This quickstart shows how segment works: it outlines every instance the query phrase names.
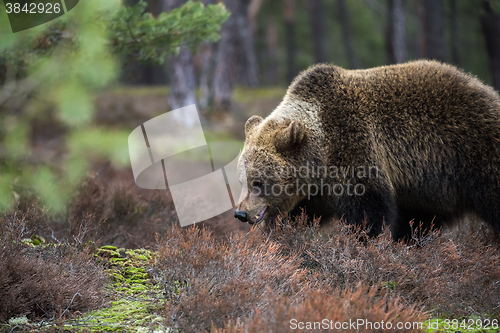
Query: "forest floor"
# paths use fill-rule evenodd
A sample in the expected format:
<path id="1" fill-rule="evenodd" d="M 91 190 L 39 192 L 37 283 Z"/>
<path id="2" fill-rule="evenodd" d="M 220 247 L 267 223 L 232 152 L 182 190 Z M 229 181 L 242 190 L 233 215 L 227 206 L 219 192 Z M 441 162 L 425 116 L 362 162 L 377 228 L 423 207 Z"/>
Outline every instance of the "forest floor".
<path id="1" fill-rule="evenodd" d="M 74 196 L 65 215 L 54 214 L 38 204 L 34 193 L 20 193 L 16 209 L 0 218 L 0 332 L 108 332 L 241 332 L 336 331 L 335 325 L 350 325 L 339 330 L 353 332 L 500 332 L 500 241 L 488 227 L 472 218 L 452 229 L 432 231 L 424 235 L 417 233 L 411 243 L 392 243 L 388 229 L 379 237 L 360 242 L 363 232 L 336 220 L 329 234 L 321 233 L 316 222 L 303 216 L 291 221 L 283 216 L 267 231 L 236 221 L 230 211 L 196 225 L 182 228 L 178 226 L 172 198 L 168 191 L 139 189 L 135 184 L 131 170 L 116 170 L 105 161 L 95 161 L 95 166 Z M 97 122 L 111 126 L 132 129 L 150 118 L 168 111 L 165 107 L 168 87 L 153 88 L 124 88 L 105 93 L 98 100 Z M 232 140 L 242 143 L 244 122 L 252 114 L 266 115 L 278 105 L 285 92 L 281 87 L 255 90 L 237 89 L 235 93 L 235 112 L 222 117 L 204 114 L 204 128 L 208 140 Z M 54 145 L 54 130 L 47 121 L 48 128 L 38 127 L 35 139 Z"/>

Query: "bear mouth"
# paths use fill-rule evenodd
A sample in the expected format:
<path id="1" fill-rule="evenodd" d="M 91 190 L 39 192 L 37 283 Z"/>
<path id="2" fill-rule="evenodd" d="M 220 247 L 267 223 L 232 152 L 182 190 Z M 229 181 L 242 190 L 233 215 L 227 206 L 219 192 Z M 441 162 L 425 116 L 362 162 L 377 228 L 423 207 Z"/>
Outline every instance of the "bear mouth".
<path id="1" fill-rule="evenodd" d="M 255 220 L 253 222 L 250 218 L 248 222 L 248 223 L 252 225 L 253 224 L 257 223 L 262 220 L 262 219 L 264 216 L 266 210 L 268 206 L 266 205 L 260 212 L 259 214 L 255 216 Z"/>

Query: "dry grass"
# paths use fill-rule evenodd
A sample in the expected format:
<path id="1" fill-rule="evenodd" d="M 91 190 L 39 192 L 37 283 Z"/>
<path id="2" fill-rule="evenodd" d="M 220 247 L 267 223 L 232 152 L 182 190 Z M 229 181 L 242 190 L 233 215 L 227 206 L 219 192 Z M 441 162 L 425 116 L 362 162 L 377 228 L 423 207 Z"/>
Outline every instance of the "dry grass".
<path id="1" fill-rule="evenodd" d="M 323 289 L 311 291 L 306 294 L 304 301 L 295 304 L 290 298 L 283 296 L 275 297 L 264 310 L 255 313 L 248 321 L 230 321 L 223 330 L 213 330 L 219 333 L 232 332 L 258 333 L 263 332 L 285 332 L 293 329 L 299 332 L 316 332 L 333 331 L 356 332 L 418 332 L 422 331 L 419 325 L 426 320 L 427 315 L 419 311 L 415 306 L 407 307 L 396 297 L 387 294 L 381 295 L 376 287 L 370 287 L 366 284 L 359 283 L 355 288 L 334 291 L 327 289 Z"/>
<path id="2" fill-rule="evenodd" d="M 173 225 L 179 225 L 172 198 L 169 191 L 163 190 L 147 190 L 140 188 L 135 184 L 131 171 L 116 171 L 109 167 L 105 167 L 84 181 L 70 204 L 68 217 L 61 222 L 49 225 L 60 235 L 69 236 L 68 241 L 74 242 L 74 234 L 82 235 L 82 227 L 86 235 L 84 241 L 92 240 L 97 241 L 101 244 L 127 248 L 156 248 L 155 234 L 164 235 Z M 249 226 L 234 220 L 232 211 L 204 221 L 196 226 L 205 226 L 214 231 L 216 239 L 220 240 L 233 233 L 241 234 L 250 230 Z"/>
<path id="3" fill-rule="evenodd" d="M 298 237 L 293 238 L 277 229 L 284 228 L 290 230 L 296 228 L 282 220 L 281 225 L 272 231 L 280 236 L 278 240 L 271 235 L 254 231 L 243 237 L 236 237 L 224 242 L 216 242 L 208 230 L 191 227 L 186 229 L 173 228 L 159 242 L 159 256 L 155 265 L 154 277 L 164 290 L 166 297 L 164 312 L 168 325 L 189 332 L 217 331 L 222 332 L 274 332 L 289 331 L 291 318 L 301 321 L 320 321 L 325 318 L 335 321 L 344 321 L 350 318 L 361 318 L 374 322 L 386 321 L 421 322 L 427 317 L 415 303 L 410 303 L 399 293 L 393 291 L 378 281 L 374 283 L 364 279 L 345 281 L 337 286 L 332 286 L 331 272 L 324 270 L 321 263 L 304 254 L 302 249 L 308 246 L 307 242 L 324 242 L 314 236 L 316 229 L 312 226 L 302 225 L 303 246 L 299 245 Z M 301 218 L 296 223 L 307 223 L 306 218 Z M 353 240 L 360 235 L 352 234 Z M 409 331 L 396 329 L 392 331 Z"/>
<path id="4" fill-rule="evenodd" d="M 150 247 L 155 244 L 155 233 L 165 233 L 169 227 L 177 222 L 174 206 L 168 191 L 152 190 L 144 190 L 136 186 L 130 172 L 118 172 L 105 167 L 102 171 L 90 177 L 84 181 L 69 207 L 67 223 L 54 224 L 54 228 L 58 229 L 59 233 L 70 236 L 69 241 L 73 241 L 74 235 L 81 234 L 80 228 L 84 228 L 87 234 L 84 241 L 95 240 L 104 245 L 113 245 L 118 247 L 133 248 Z"/>
<path id="5" fill-rule="evenodd" d="M 301 262 L 297 256 L 282 257 L 280 253 L 280 246 L 273 242 L 263 241 L 251 233 L 244 239 L 239 237 L 230 239 L 226 242 L 216 242 L 209 231 L 192 227 L 184 230 L 175 227 L 159 241 L 159 257 L 155 267 L 155 279 L 164 286 L 168 301 L 165 308 L 165 313 L 170 325 L 191 332 L 207 331 L 212 326 L 223 327 L 227 320 L 246 316 L 263 307 L 274 297 L 284 295 L 295 299 L 301 298 L 304 291 L 311 289 L 313 285 L 305 285 L 307 271 L 299 268 Z"/>
<path id="6" fill-rule="evenodd" d="M 98 307 L 104 302 L 104 292 L 103 285 L 107 280 L 101 268 L 94 263 L 87 247 L 76 248 L 67 244 L 58 246 L 50 245 L 35 247 L 22 241 L 23 238 L 33 236 L 36 230 L 42 230 L 44 217 L 36 206 L 32 206 L 25 212 L 18 210 L 6 215 L 0 219 L 0 323 L 10 318 L 25 315 L 31 319 L 42 319 L 48 321 L 59 320 L 74 314 Z"/>
<path id="7" fill-rule="evenodd" d="M 147 271 L 164 293 L 166 302 L 160 304 L 167 324 L 184 332 L 276 332 L 289 330 L 291 318 L 301 322 L 313 322 L 325 318 L 340 322 L 355 317 L 374 322 L 384 321 L 403 322 L 421 321 L 428 317 L 463 318 L 473 315 L 491 319 L 500 317 L 500 248 L 498 239 L 482 227 L 476 228 L 472 223 L 450 233 L 433 231 L 408 243 L 393 243 L 387 230 L 375 239 L 364 239 L 363 232 L 337 221 L 329 234 L 320 236 L 317 223 L 302 216 L 293 221 L 282 217 L 265 230 L 256 229 L 245 233 L 245 224 L 235 223 L 230 213 L 215 218 L 201 226 L 178 228 L 172 200 L 167 191 L 150 191 L 137 188 L 130 174 L 107 170 L 87 179 L 72 200 L 66 217 L 54 217 L 43 210 L 30 198 L 20 200 L 17 211 L 5 215 L 0 222 L 0 321 L 25 314 L 32 318 L 61 318 L 99 306 L 103 301 L 102 286 L 105 282 L 101 268 L 95 264 L 86 245 L 91 240 L 102 244 L 133 248 L 146 246 L 157 250 L 156 263 Z M 62 246 L 30 247 L 19 241 L 35 234 L 45 236 L 49 242 L 66 244 Z"/>
<path id="8" fill-rule="evenodd" d="M 371 322 L 390 321 L 395 325 L 399 321 L 404 323 L 421 322 L 428 317 L 463 318 L 473 315 L 491 319 L 500 317 L 500 247 L 482 232 L 471 233 L 458 237 L 433 231 L 409 243 L 393 243 L 387 229 L 381 236 L 361 242 L 364 232 L 340 222 L 336 223 L 331 233 L 321 238 L 318 234 L 318 225 L 301 216 L 294 221 L 279 218 L 276 225 L 261 232 L 256 230 L 243 237 L 237 237 L 218 244 L 207 231 L 194 228 L 182 230 L 174 228 L 159 242 L 159 257 L 156 268 L 156 279 L 162 282 L 169 298 L 165 311 L 169 324 L 184 331 L 255 332 L 288 331 L 292 317 L 301 322 L 320 321 L 325 318 L 342 322 L 352 318 L 360 318 Z M 396 326 L 391 331 L 410 331 Z"/>
<path id="9" fill-rule="evenodd" d="M 432 231 L 410 243 L 392 243 L 388 230 L 378 237 L 360 243 L 361 232 L 340 222 L 335 225 L 327 240 L 313 236 L 317 228 L 302 217 L 292 223 L 280 220 L 270 234 L 270 238 L 283 245 L 284 253 L 303 253 L 304 264 L 320 272 L 324 280 L 334 288 L 348 288 L 361 282 L 371 285 L 381 285 L 404 298 L 408 304 L 423 304 L 436 315 L 457 317 L 472 315 L 488 315 L 492 318 L 500 318 L 500 248 L 490 236 L 482 232 L 464 233 L 458 236 Z"/>

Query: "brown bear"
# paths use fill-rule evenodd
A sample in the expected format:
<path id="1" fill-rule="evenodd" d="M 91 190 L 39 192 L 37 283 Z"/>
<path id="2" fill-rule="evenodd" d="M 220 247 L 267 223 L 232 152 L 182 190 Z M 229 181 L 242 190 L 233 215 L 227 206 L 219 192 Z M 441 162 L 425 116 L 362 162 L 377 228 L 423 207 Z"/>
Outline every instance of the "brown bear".
<path id="1" fill-rule="evenodd" d="M 244 185 L 234 217 L 251 224 L 272 219 L 281 213 L 294 214 L 303 209 L 311 216 L 342 219 L 351 224 L 369 225 L 369 235 L 380 234 L 384 222 L 390 226 L 393 239 L 398 240 L 411 234 L 410 221 L 423 224 L 426 229 L 432 223 L 437 227 L 456 220 L 465 214 L 473 213 L 500 232 L 500 99 L 497 92 L 474 77 L 452 66 L 434 61 L 415 61 L 402 64 L 379 67 L 365 70 L 347 70 L 333 65 L 319 64 L 304 71 L 293 81 L 280 105 L 265 119 L 253 115 L 245 124 L 246 141 L 238 165 L 238 176 Z"/>

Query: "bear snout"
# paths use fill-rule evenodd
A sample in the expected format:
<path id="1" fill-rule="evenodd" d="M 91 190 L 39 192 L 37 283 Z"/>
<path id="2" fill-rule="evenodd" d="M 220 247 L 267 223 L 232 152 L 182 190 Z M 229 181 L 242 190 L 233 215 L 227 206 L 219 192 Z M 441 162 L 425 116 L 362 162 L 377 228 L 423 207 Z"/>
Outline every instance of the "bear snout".
<path id="1" fill-rule="evenodd" d="M 236 210 L 234 214 L 234 217 L 238 219 L 242 222 L 248 222 L 248 216 L 246 212 L 241 210 Z"/>

